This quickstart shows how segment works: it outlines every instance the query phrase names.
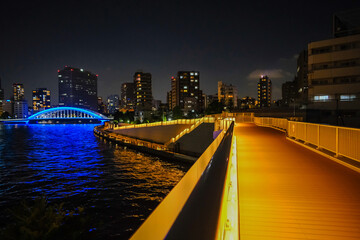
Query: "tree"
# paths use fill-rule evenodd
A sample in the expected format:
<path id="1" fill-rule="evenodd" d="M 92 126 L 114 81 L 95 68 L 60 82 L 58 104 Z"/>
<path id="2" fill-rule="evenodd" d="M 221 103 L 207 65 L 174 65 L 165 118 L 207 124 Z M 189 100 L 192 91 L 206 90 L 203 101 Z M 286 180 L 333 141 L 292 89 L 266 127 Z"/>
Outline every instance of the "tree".
<path id="1" fill-rule="evenodd" d="M 214 101 L 209 104 L 208 108 L 205 109 L 205 114 L 207 115 L 211 114 L 215 114 L 222 113 L 222 112 L 224 109 L 224 103 L 222 102 Z"/>
<path id="2" fill-rule="evenodd" d="M 177 106 L 173 108 L 172 112 L 173 118 L 174 120 L 183 118 L 183 113 L 179 106 Z"/>
<path id="3" fill-rule="evenodd" d="M 0 119 L 7 119 L 11 118 L 10 114 L 6 111 L 2 113 L 0 117 Z"/>

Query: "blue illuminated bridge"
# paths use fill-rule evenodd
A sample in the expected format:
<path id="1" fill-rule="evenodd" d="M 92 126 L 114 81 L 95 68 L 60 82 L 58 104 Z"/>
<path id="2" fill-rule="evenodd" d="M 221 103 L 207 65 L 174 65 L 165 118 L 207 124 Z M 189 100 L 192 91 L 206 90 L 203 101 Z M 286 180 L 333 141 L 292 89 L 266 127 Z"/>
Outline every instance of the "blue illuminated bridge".
<path id="1" fill-rule="evenodd" d="M 57 107 L 55 108 L 47 109 L 37 113 L 33 115 L 26 119 L 18 119 L 6 121 L 8 123 L 50 123 L 54 124 L 59 123 L 98 123 L 111 120 L 103 115 L 99 113 L 86 109 L 71 107 Z"/>

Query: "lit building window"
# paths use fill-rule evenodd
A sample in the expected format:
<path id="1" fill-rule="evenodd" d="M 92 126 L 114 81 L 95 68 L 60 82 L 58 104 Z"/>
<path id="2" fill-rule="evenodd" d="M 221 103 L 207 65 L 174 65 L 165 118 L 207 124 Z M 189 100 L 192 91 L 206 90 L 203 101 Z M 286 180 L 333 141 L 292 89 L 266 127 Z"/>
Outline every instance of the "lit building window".
<path id="1" fill-rule="evenodd" d="M 314 100 L 317 101 L 325 101 L 329 100 L 329 96 L 327 95 L 322 95 L 318 96 L 314 96 Z"/>
<path id="2" fill-rule="evenodd" d="M 356 95 L 354 94 L 350 94 L 352 95 L 340 95 L 340 101 L 352 101 L 356 99 Z"/>

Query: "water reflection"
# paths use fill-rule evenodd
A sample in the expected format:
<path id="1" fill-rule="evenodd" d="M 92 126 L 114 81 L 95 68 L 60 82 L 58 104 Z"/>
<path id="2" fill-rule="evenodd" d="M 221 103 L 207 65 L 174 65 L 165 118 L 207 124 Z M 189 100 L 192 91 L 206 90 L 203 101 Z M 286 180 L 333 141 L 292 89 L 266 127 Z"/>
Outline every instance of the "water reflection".
<path id="1" fill-rule="evenodd" d="M 103 142 L 95 137 L 92 132 L 94 125 L 0 125 L 0 225 L 5 224 L 7 217 L 3 209 L 18 204 L 21 199 L 29 199 L 44 194 L 53 202 L 64 202 L 69 206 L 76 206 L 83 205 L 93 220 L 104 222 L 103 227 L 97 230 L 100 237 L 108 239 L 128 238 L 133 232 L 182 177 L 189 166 L 173 163 L 128 149 Z"/>

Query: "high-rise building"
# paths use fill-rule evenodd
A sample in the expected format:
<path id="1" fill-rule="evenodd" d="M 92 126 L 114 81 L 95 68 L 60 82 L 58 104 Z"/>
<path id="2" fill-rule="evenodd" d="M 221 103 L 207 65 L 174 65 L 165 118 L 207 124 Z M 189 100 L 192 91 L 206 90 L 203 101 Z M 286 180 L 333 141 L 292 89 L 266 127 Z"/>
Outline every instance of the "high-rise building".
<path id="1" fill-rule="evenodd" d="M 24 89 L 24 88 L 23 84 L 18 83 L 14 83 L 13 86 L 13 100 L 16 101 L 20 101 L 25 100 Z"/>
<path id="2" fill-rule="evenodd" d="M 32 97 L 32 107 L 34 112 L 41 111 L 46 109 L 51 108 L 51 99 L 50 90 L 47 90 L 47 88 L 38 88 L 35 90 L 33 90 Z"/>
<path id="3" fill-rule="evenodd" d="M 272 90 L 272 85 L 271 81 L 268 77 L 268 76 L 261 75 L 261 77 L 258 84 L 258 98 L 259 106 L 262 107 L 269 107 L 271 106 Z"/>
<path id="4" fill-rule="evenodd" d="M 0 80 L 0 116 L 4 111 L 4 107 L 3 109 L 4 101 L 4 91 L 1 86 L 1 77 Z"/>
<path id="5" fill-rule="evenodd" d="M 13 102 L 13 115 L 15 119 L 20 119 L 29 117 L 28 116 L 28 105 L 26 100 L 18 100 Z"/>
<path id="6" fill-rule="evenodd" d="M 135 107 L 135 86 L 134 82 L 126 82 L 128 83 L 123 83 L 121 87 L 121 108 L 128 110 L 136 108 Z"/>
<path id="7" fill-rule="evenodd" d="M 102 98 L 100 95 L 98 98 L 98 109 L 97 111 L 102 114 L 106 114 L 108 113 L 106 104 L 104 103 Z"/>
<path id="8" fill-rule="evenodd" d="M 227 107 L 237 108 L 237 88 L 231 84 L 229 85 L 224 84 L 222 81 L 219 81 L 218 84 L 218 100 L 219 102 L 223 102 Z"/>
<path id="9" fill-rule="evenodd" d="M 108 111 L 110 114 L 114 114 L 115 112 L 119 110 L 119 96 L 116 94 L 108 96 L 107 101 L 107 105 Z"/>
<path id="10" fill-rule="evenodd" d="M 151 75 L 150 73 L 136 72 L 133 77 L 134 83 L 135 92 L 136 100 L 136 109 L 139 111 L 150 111 L 152 108 L 152 98 L 153 100 L 152 93 L 152 88 Z"/>
<path id="11" fill-rule="evenodd" d="M 198 111 L 204 108 L 204 102 L 201 89 L 200 91 L 200 75 L 198 71 L 180 71 L 177 73 L 177 77 L 171 77 L 171 90 L 169 93 L 169 101 L 171 98 L 171 103 L 169 103 L 170 110 L 177 106 L 178 106 L 186 113 L 190 111 L 195 112 L 193 111 Z"/>
<path id="12" fill-rule="evenodd" d="M 12 118 L 13 114 L 13 101 L 10 99 L 6 99 L 8 100 L 4 100 L 3 103 L 3 112 L 7 112 Z"/>
<path id="13" fill-rule="evenodd" d="M 288 81 L 282 84 L 282 101 L 283 105 L 288 106 L 292 103 L 295 104 L 296 102 L 296 82 L 294 81 Z"/>
<path id="14" fill-rule="evenodd" d="M 65 66 L 65 68 L 61 70 L 58 70 L 59 96 L 59 106 L 64 106 L 77 107 L 89 109 L 95 111 L 98 109 L 97 102 L 97 81 L 98 75 L 92 73 L 83 69 Z"/>
<path id="15" fill-rule="evenodd" d="M 360 110 L 360 34 L 352 35 L 347 32 L 346 36 L 314 42 L 308 43 L 308 75 L 309 91 L 308 98 L 309 102 L 308 109 L 335 110 L 346 110 L 342 114 L 350 115 Z"/>

